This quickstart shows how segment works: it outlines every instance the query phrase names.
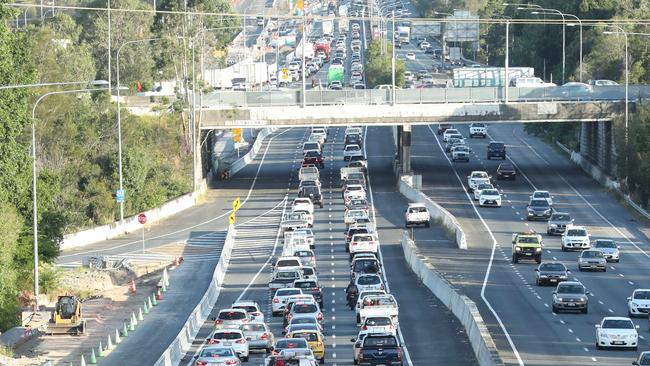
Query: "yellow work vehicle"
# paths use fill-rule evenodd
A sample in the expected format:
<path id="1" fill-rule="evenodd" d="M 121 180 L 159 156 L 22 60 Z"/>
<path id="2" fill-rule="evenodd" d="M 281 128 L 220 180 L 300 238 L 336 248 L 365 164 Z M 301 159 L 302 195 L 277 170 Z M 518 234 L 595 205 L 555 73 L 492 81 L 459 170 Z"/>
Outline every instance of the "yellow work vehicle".
<path id="1" fill-rule="evenodd" d="M 74 296 L 67 295 L 65 296 L 59 296 L 57 302 L 47 326 L 45 333 L 49 335 L 62 334 L 73 334 L 77 335 L 85 333 L 86 323 L 82 318 L 82 305 L 79 299 Z"/>
<path id="2" fill-rule="evenodd" d="M 290 333 L 285 337 L 290 338 L 302 338 L 306 340 L 315 357 L 319 360 L 319 363 L 323 364 L 325 361 L 325 352 L 324 337 L 321 332 L 314 330 L 297 330 Z"/>

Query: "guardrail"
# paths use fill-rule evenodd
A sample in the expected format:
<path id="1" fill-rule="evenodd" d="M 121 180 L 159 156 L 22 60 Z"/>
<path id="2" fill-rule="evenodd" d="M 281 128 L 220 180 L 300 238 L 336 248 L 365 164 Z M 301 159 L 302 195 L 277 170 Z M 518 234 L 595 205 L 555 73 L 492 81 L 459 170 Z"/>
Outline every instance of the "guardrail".
<path id="1" fill-rule="evenodd" d="M 232 163 L 228 171 L 230 177 L 234 176 L 238 172 L 242 169 L 248 164 L 255 159 L 256 156 L 263 143 L 264 139 L 273 132 L 276 130 L 273 128 L 264 128 L 259 132 L 253 145 L 249 151 L 244 156 Z"/>
<path id="2" fill-rule="evenodd" d="M 452 214 L 432 200 L 414 186 L 413 182 L 422 178 L 419 176 L 413 176 L 405 175 L 400 177 L 398 185 L 399 192 L 411 201 L 425 204 L 431 215 L 431 217 L 437 221 L 441 222 L 444 227 L 455 235 L 455 241 L 459 248 L 466 250 L 467 248 L 467 243 L 464 231 L 456 218 Z"/>
<path id="3" fill-rule="evenodd" d="M 204 295 L 190 315 L 176 337 L 155 363 L 155 366 L 167 366 L 178 365 L 191 346 L 193 340 L 204 323 L 210 314 L 214 304 L 218 299 L 230 260 L 235 240 L 236 231 L 231 224 L 228 230 L 219 261 L 215 268 L 210 285 Z"/>
<path id="4" fill-rule="evenodd" d="M 463 88 L 432 88 L 402 89 L 396 90 L 395 104 L 467 103 L 484 102 L 505 102 L 505 87 L 465 87 Z M 214 91 L 203 96 L 203 108 L 244 107 L 258 107 L 291 106 L 301 105 L 303 96 L 301 90 L 272 89 L 263 91 Z M 625 91 L 623 86 L 595 87 L 592 92 L 577 91 L 560 87 L 546 88 L 508 88 L 509 95 L 508 100 L 512 102 L 535 102 L 546 101 L 550 102 L 567 101 L 620 101 L 625 99 Z M 313 106 L 350 104 L 366 105 L 371 104 L 391 104 L 391 91 L 386 89 L 332 90 L 306 90 L 305 99 L 306 105 Z M 633 101 L 645 98 L 650 98 L 650 86 L 629 86 L 629 100 Z"/>
<path id="5" fill-rule="evenodd" d="M 415 274 L 421 279 L 424 284 L 454 315 L 461 323 L 465 329 L 479 364 L 483 366 L 501 366 L 505 364 L 499 354 L 495 344 L 475 303 L 466 296 L 459 293 L 450 282 L 445 279 L 419 252 L 415 244 L 408 236 L 408 232 L 404 231 L 401 242 L 402 247 L 406 261 Z"/>

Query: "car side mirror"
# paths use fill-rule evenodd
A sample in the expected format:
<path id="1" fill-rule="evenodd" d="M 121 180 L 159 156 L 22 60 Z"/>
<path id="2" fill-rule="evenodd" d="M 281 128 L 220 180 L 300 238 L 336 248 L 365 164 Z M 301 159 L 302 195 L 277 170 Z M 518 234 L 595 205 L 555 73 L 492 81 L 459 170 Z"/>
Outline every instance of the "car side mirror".
<path id="1" fill-rule="evenodd" d="M 640 326 L 639 325 L 635 325 L 636 330 L 637 329 L 640 329 Z"/>
<path id="2" fill-rule="evenodd" d="M 631 297 L 627 297 L 627 300 L 630 301 L 631 299 Z"/>
<path id="3" fill-rule="evenodd" d="M 633 360 L 632 365 L 638 366 L 639 365 L 638 361 L 634 361 Z"/>
<path id="4" fill-rule="evenodd" d="M 617 249 L 620 249 L 620 245 L 617 245 Z"/>
<path id="5" fill-rule="evenodd" d="M 356 340 L 355 338 L 351 338 L 350 340 L 353 344 L 354 342 L 355 344 Z"/>
<path id="6" fill-rule="evenodd" d="M 600 324 L 596 324 L 595 327 L 596 328 L 600 328 Z"/>
<path id="7" fill-rule="evenodd" d="M 572 224 L 575 220 L 576 219 L 571 219 Z"/>
<path id="8" fill-rule="evenodd" d="M 212 317 L 210 318 L 212 321 L 216 321 L 216 317 Z"/>
<path id="9" fill-rule="evenodd" d="M 557 291 L 553 291 L 552 293 L 553 295 L 557 294 Z"/>
<path id="10" fill-rule="evenodd" d="M 587 294 L 585 295 L 591 295 L 591 292 L 589 291 L 584 292 Z"/>
<path id="11" fill-rule="evenodd" d="M 572 272 L 569 270 L 566 271 L 568 275 L 569 274 Z"/>
<path id="12" fill-rule="evenodd" d="M 539 272 L 539 269 L 537 268 L 534 269 L 536 270 L 534 271 Z"/>

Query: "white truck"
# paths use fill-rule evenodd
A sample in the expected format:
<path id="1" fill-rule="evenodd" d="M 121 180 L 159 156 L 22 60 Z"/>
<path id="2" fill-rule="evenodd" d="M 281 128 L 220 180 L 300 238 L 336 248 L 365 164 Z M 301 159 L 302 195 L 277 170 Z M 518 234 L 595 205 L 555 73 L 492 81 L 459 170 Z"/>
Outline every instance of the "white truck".
<path id="1" fill-rule="evenodd" d="M 483 138 L 487 138 L 487 127 L 485 123 L 471 123 L 469 129 L 469 137 L 472 138 L 475 136 L 478 136 Z"/>
<path id="2" fill-rule="evenodd" d="M 405 214 L 405 225 L 407 228 L 414 225 L 418 225 L 422 224 L 429 228 L 430 224 L 430 214 L 425 204 L 419 203 L 410 203 L 407 208 Z"/>
<path id="3" fill-rule="evenodd" d="M 302 212 L 293 212 L 289 213 L 285 213 L 282 218 L 280 225 L 283 232 L 296 230 L 297 229 L 308 228 L 309 224 L 308 222 L 306 213 Z"/>
<path id="4" fill-rule="evenodd" d="M 393 296 L 389 294 L 382 295 L 375 295 L 365 296 L 358 309 L 357 310 L 357 325 L 363 324 L 363 323 L 367 317 L 376 316 L 386 316 L 391 318 L 396 327 L 399 323 L 399 317 L 398 319 L 399 308 L 397 302 Z"/>
<path id="5" fill-rule="evenodd" d="M 410 34 L 411 28 L 408 26 L 401 25 L 403 26 L 398 26 L 396 31 L 398 40 L 402 43 L 409 44 L 410 42 Z"/>
<path id="6" fill-rule="evenodd" d="M 273 272 L 271 280 L 268 285 L 270 290 L 274 291 L 281 288 L 288 288 L 292 287 L 295 280 L 303 279 L 302 272 L 299 267 L 289 267 L 285 268 L 278 268 Z"/>
<path id="7" fill-rule="evenodd" d="M 329 19 L 326 19 L 322 21 L 322 27 L 323 35 L 332 35 L 333 33 L 333 20 Z"/>
<path id="8" fill-rule="evenodd" d="M 352 236 L 349 245 L 349 251 L 350 259 L 352 259 L 356 253 L 378 253 L 378 248 L 379 242 L 373 234 L 356 234 Z"/>
<path id="9" fill-rule="evenodd" d="M 282 256 L 293 256 L 295 252 L 300 251 L 307 250 L 311 249 L 309 241 L 306 233 L 299 231 L 289 231 L 284 233 L 283 249 Z"/>
<path id="10" fill-rule="evenodd" d="M 301 167 L 299 171 L 299 181 L 316 181 L 320 180 L 320 176 L 318 168 L 314 167 Z"/>
<path id="11" fill-rule="evenodd" d="M 489 183 L 491 178 L 486 171 L 472 171 L 470 175 L 470 176 L 467 177 L 468 189 L 469 192 L 473 192 L 480 184 Z"/>
<path id="12" fill-rule="evenodd" d="M 341 181 L 344 181 L 348 179 L 348 175 L 356 173 L 359 173 L 364 174 L 364 172 L 363 168 L 359 167 L 344 167 L 340 169 L 340 177 Z"/>

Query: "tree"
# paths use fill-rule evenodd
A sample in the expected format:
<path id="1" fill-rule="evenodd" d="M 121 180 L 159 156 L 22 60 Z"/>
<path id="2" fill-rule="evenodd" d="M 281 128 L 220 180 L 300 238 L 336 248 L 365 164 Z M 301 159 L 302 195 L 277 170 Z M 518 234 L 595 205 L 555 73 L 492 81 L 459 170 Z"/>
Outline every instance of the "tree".
<path id="1" fill-rule="evenodd" d="M 366 75 L 368 88 L 372 88 L 378 85 L 383 85 L 387 84 L 392 85 L 392 44 L 388 43 L 386 52 L 382 55 L 379 41 L 371 41 L 366 51 L 367 58 Z M 402 60 L 396 60 L 395 69 L 395 85 L 401 87 L 404 85 L 405 79 L 406 66 Z"/>

